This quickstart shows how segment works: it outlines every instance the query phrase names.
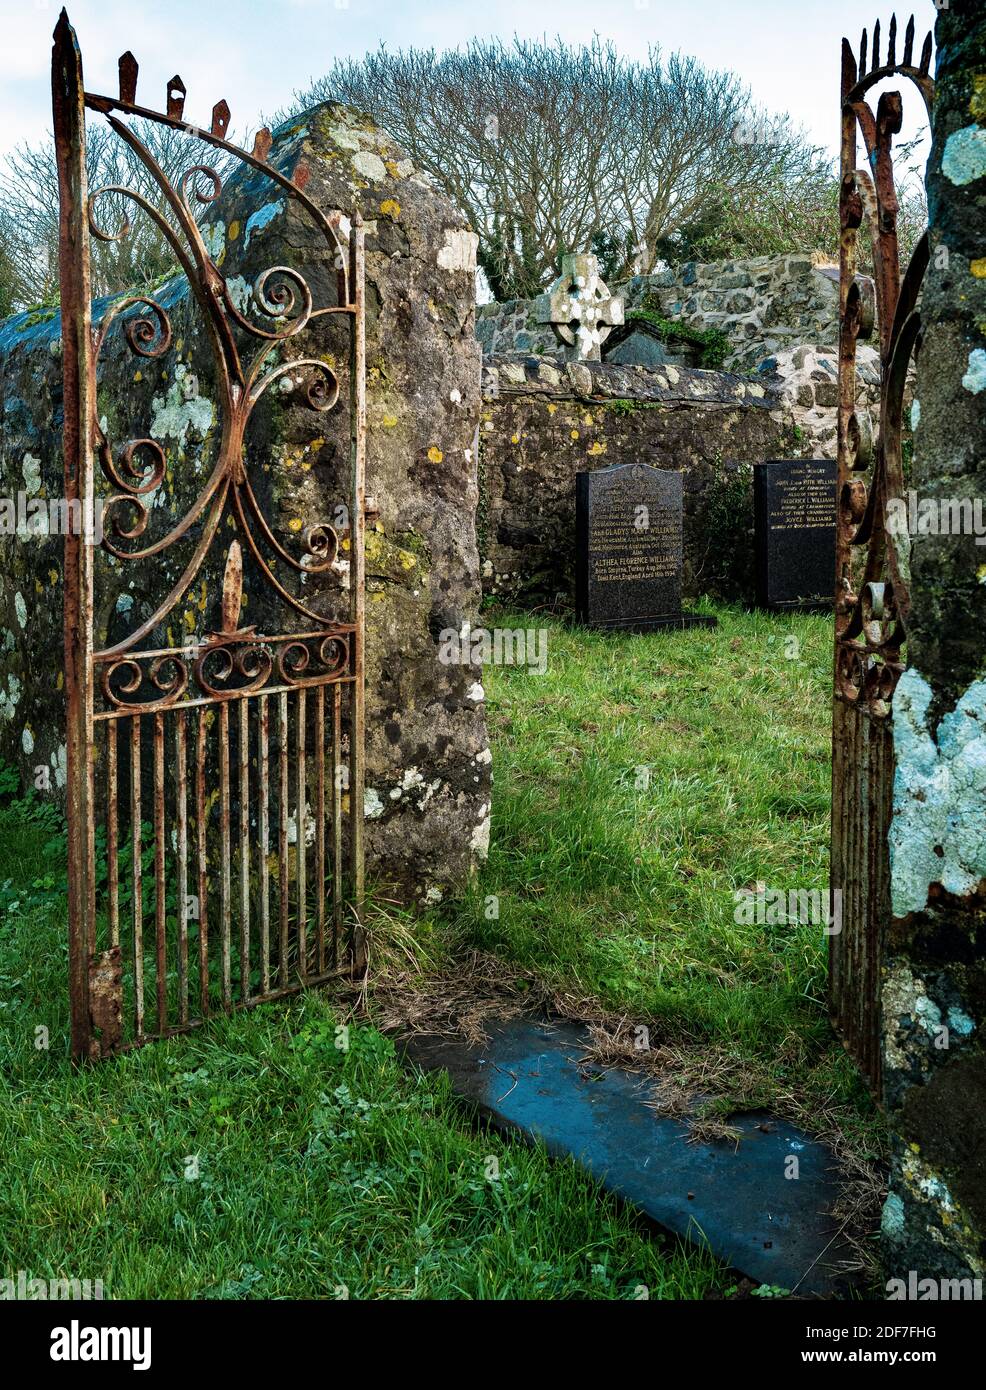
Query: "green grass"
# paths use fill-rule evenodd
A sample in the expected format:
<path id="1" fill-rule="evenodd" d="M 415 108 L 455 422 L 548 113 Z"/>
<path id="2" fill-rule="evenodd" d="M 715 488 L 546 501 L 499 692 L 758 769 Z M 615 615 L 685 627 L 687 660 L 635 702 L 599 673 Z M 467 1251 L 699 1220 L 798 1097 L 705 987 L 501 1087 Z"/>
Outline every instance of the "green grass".
<path id="1" fill-rule="evenodd" d="M 547 674 L 503 666 L 484 671 L 495 780 L 490 857 L 475 892 L 445 916 L 453 938 L 501 954 L 559 984 L 595 995 L 604 1005 L 657 1028 L 659 1037 L 726 1048 L 762 1078 L 765 1098 L 797 1086 L 807 1098 L 860 1099 L 854 1073 L 831 1035 L 825 1008 L 826 947 L 819 924 L 744 925 L 735 921 L 735 891 L 762 883 L 773 889 L 823 889 L 827 886 L 830 788 L 831 621 L 815 615 L 773 615 L 719 607 L 719 627 L 633 636 L 585 632 L 532 615 L 485 614 L 487 626 L 548 628 Z"/>
<path id="2" fill-rule="evenodd" d="M 472 1129 L 442 1078 L 406 1073 L 385 1037 L 369 1026 L 352 1027 L 347 1051 L 336 1046 L 337 1010 L 319 995 L 218 1020 L 200 1032 L 77 1072 L 68 1063 L 63 845 L 53 816 L 17 802 L 0 810 L 0 1143 L 6 1178 L 0 1190 L 0 1276 L 102 1278 L 108 1297 L 335 1297 L 345 1287 L 352 1298 L 633 1298 L 642 1284 L 653 1298 L 695 1298 L 722 1284 L 723 1274 L 707 1254 L 654 1240 L 571 1164 Z M 606 637 L 527 617 L 487 619 L 492 626 L 549 626 L 549 667 L 544 676 L 502 668 L 485 672 L 495 776 L 491 856 L 476 889 L 433 921 L 429 948 L 480 945 L 653 1027 L 661 1037 L 731 1054 L 748 1067 L 746 1102 L 797 1092 L 806 1106 L 855 1103 L 862 1135 L 868 1122 L 851 1069 L 831 1037 L 824 1011 L 824 947 L 817 926 L 742 926 L 733 921 L 733 891 L 762 879 L 771 887 L 822 888 L 827 870 L 830 631 L 824 618 L 758 616 L 726 608 L 717 630 Z M 499 918 L 486 918 L 489 896 L 498 899 Z"/>
<path id="3" fill-rule="evenodd" d="M 5 1181 L 0 1186 L 0 1277 L 101 1279 L 108 1298 L 337 1298 L 530 1299 L 634 1299 L 643 1285 L 651 1298 L 698 1298 L 723 1281 L 716 1262 L 704 1253 L 655 1239 L 571 1163 L 550 1161 L 543 1151 L 474 1130 L 442 1077 L 406 1073 L 388 1040 L 370 1026 L 351 1027 L 345 1049 L 331 1001 L 318 995 L 217 1020 L 201 1032 L 78 1071 L 67 1062 L 65 908 L 52 821 L 16 806 L 0 811 L 0 1143 Z"/>

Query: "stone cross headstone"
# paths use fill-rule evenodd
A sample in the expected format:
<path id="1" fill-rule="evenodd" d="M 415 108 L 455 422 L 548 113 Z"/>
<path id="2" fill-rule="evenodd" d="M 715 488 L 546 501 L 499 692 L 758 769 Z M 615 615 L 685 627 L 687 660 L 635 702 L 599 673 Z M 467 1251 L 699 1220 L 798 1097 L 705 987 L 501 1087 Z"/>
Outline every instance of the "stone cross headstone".
<path id="1" fill-rule="evenodd" d="M 545 293 L 538 296 L 534 302 L 535 315 L 539 323 L 551 324 L 564 345 L 567 360 L 600 361 L 601 345 L 613 327 L 624 322 L 624 302 L 620 297 L 612 295 L 600 275 L 597 258 L 592 254 L 562 256 L 561 275 Z"/>
<path id="2" fill-rule="evenodd" d="M 772 460 L 754 465 L 754 507 L 756 574 L 756 598 L 758 606 L 771 609 L 827 608 L 834 602 L 837 468 L 835 460 Z"/>
<path id="3" fill-rule="evenodd" d="M 643 631 L 668 627 L 715 626 L 715 618 L 682 611 L 683 517 L 683 474 L 640 464 L 629 464 L 576 474 L 576 618 L 587 626 Z"/>

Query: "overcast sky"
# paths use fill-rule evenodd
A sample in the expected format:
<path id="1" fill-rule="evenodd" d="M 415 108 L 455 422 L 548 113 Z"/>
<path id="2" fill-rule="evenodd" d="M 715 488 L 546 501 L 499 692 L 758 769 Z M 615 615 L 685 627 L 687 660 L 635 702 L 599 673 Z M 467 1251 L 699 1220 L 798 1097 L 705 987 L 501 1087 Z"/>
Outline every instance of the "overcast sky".
<path id="1" fill-rule="evenodd" d="M 774 110 L 786 110 L 834 155 L 838 143 L 840 38 L 845 33 L 857 44 L 861 28 L 880 17 L 885 31 L 892 6 L 845 0 L 210 0 L 208 0 L 72 0 L 67 9 L 79 36 L 89 90 L 117 93 L 116 61 L 125 48 L 132 49 L 141 66 L 139 97 L 145 104 L 164 107 L 165 82 L 177 71 L 187 85 L 186 117 L 207 126 L 213 104 L 224 96 L 231 106 L 233 131 L 241 133 L 288 103 L 293 92 L 327 70 L 334 56 L 358 56 L 378 45 L 452 48 L 474 37 L 561 37 L 570 43 L 586 43 L 597 33 L 628 56 L 645 58 L 649 44 L 693 54 L 709 67 L 734 69 L 751 88 L 758 102 Z M 50 129 L 50 37 L 61 6 L 53 0 L 0 0 L 0 155 L 21 142 L 43 140 Z M 917 0 L 918 47 L 937 14 L 932 0 Z M 898 13 L 902 28 L 910 9 Z"/>

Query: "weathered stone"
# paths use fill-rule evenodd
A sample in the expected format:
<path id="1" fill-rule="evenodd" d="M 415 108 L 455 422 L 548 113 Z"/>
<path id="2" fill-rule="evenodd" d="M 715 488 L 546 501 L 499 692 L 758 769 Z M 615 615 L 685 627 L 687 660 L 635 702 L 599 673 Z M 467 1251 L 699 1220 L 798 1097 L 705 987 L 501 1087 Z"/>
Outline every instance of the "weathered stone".
<path id="1" fill-rule="evenodd" d="M 910 537 L 912 613 L 908 625 L 908 661 L 894 697 L 895 804 L 890 834 L 893 917 L 887 938 L 882 1016 L 885 1095 L 899 1142 L 892 1163 L 883 1223 L 888 1272 L 895 1277 L 982 1278 L 986 1273 L 986 963 L 983 948 L 986 917 L 986 693 L 983 640 L 986 629 L 986 566 L 973 534 L 921 534 Z M 986 162 L 970 163 L 968 150 L 986 148 L 982 74 L 986 69 L 986 15 L 980 5 L 940 9 L 937 22 L 937 85 L 928 176 L 930 258 L 921 301 L 923 336 L 915 385 L 913 487 L 922 500 L 986 496 L 986 346 L 986 280 L 980 272 L 986 200 Z"/>

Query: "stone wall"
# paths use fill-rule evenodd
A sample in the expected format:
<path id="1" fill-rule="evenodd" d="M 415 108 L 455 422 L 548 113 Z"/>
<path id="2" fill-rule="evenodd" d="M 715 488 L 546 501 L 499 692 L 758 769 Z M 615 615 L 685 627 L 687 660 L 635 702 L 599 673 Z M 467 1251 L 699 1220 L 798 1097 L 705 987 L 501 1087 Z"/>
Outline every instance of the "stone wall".
<path id="1" fill-rule="evenodd" d="M 368 118 L 344 107 L 325 104 L 277 131 L 270 161 L 289 176 L 304 159 L 309 173 L 306 191 L 324 209 L 360 210 L 367 223 L 368 490 L 379 510 L 367 542 L 367 849 L 370 880 L 398 885 L 404 896 L 435 901 L 449 885 L 462 883 L 487 845 L 491 778 L 482 689 L 476 670 L 439 662 L 440 631 L 460 627 L 477 612 L 480 590 L 475 531 L 480 357 L 474 334 L 475 239 L 462 216 Z M 151 436 L 166 450 L 167 476 L 151 498 L 144 546 L 186 513 L 215 460 L 220 399 L 201 321 L 183 277 L 155 291 L 172 318 L 175 337 L 163 358 L 136 359 L 115 323 L 99 370 L 99 409 L 114 440 Z M 61 604 L 62 543 L 39 526 L 0 536 L 0 755 L 32 782 L 48 767 L 55 796 L 64 785 Z M 332 517 L 348 486 L 348 423 L 345 407 L 323 414 L 312 409 L 300 374 L 287 376 L 258 404 L 246 443 L 246 465 L 279 542 L 296 553 L 306 524 Z M 62 495 L 60 322 L 54 310 L 18 315 L 0 325 L 0 497 L 50 498 Z M 242 311 L 259 271 L 274 265 L 294 266 L 308 278 L 318 303 L 330 302 L 335 273 L 327 248 L 304 214 L 271 181 L 248 170 L 234 176 L 210 211 L 206 237 Z M 150 614 L 182 570 L 173 551 L 137 564 L 97 558 L 97 644 L 118 640 Z M 225 541 L 157 636 L 163 646 L 193 641 L 215 627 Z M 345 335 L 323 317 L 280 349 L 282 363 L 314 355 L 339 371 L 342 402 L 347 400 Z M 245 588 L 247 621 L 263 616 L 267 599 L 248 573 Z M 311 582 L 307 597 L 331 612 L 345 600 Z"/>
<path id="2" fill-rule="evenodd" d="M 610 287 L 624 297 L 626 311 L 649 309 L 664 319 L 679 321 L 688 329 L 718 329 L 729 339 L 730 351 L 722 363 L 725 371 L 754 371 L 763 359 L 808 343 L 836 352 L 838 340 L 838 268 L 821 253 L 806 255 L 767 256 L 708 263 L 688 263 Z M 485 358 L 517 353 L 557 356 L 558 344 L 550 326 L 536 323 L 531 300 L 480 305 L 477 314 L 477 334 Z"/>
<path id="3" fill-rule="evenodd" d="M 509 359 L 490 362 L 484 371 L 479 531 L 484 592 L 509 601 L 570 604 L 574 590 L 575 472 L 634 461 L 684 471 L 685 549 L 685 592 L 718 591 L 730 596 L 752 596 L 752 462 L 769 458 L 811 456 L 812 440 L 799 433 L 795 418 L 771 381 L 669 366 L 659 370 L 601 364 L 560 366 L 543 359 Z M 715 494 L 722 498 L 724 515 L 713 524 L 709 506 Z"/>

